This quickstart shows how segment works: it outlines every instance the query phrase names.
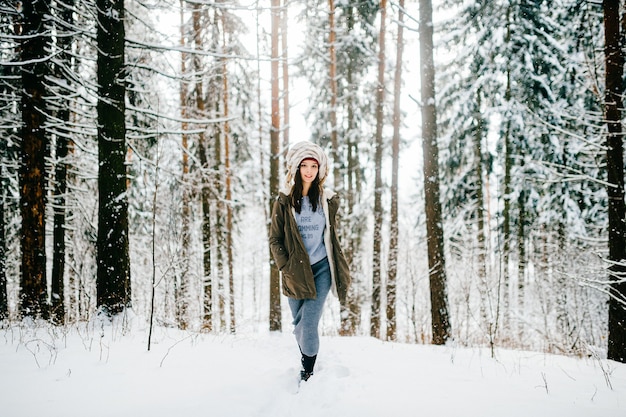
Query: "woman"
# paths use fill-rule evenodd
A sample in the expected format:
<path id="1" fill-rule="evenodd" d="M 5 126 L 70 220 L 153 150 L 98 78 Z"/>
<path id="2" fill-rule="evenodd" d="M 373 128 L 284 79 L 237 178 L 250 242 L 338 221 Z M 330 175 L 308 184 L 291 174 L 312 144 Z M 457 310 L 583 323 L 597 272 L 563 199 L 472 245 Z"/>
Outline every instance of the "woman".
<path id="1" fill-rule="evenodd" d="M 294 332 L 301 354 L 302 369 L 300 373 L 301 380 L 306 381 L 312 375 L 319 348 L 318 326 L 327 294 L 331 290 L 341 301 L 345 300 L 350 280 L 349 267 L 340 248 L 336 232 L 336 215 L 339 205 L 338 195 L 322 188 L 328 172 L 328 160 L 322 148 L 312 142 L 304 141 L 297 143 L 290 148 L 286 160 L 287 175 L 286 175 L 287 187 L 281 191 L 273 206 L 270 236 L 270 247 L 276 265 L 282 274 L 282 293 L 287 296 L 293 318 Z"/>

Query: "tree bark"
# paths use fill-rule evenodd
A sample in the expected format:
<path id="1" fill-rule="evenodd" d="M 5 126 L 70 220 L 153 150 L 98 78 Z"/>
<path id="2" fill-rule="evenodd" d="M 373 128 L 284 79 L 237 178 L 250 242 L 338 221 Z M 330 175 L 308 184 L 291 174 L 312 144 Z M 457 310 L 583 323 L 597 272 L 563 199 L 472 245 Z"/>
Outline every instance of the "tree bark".
<path id="1" fill-rule="evenodd" d="M 181 62 L 181 77 L 179 98 L 181 109 L 181 117 L 182 121 L 181 126 L 182 168 L 182 211 L 181 215 L 182 219 L 181 236 L 181 271 L 180 275 L 181 285 L 181 290 L 183 287 L 182 283 L 188 279 L 190 247 L 190 233 L 191 211 L 190 207 L 191 201 L 191 193 L 189 181 L 189 135 L 187 132 L 189 127 L 187 121 L 189 117 L 188 100 L 187 63 L 188 55 L 185 51 L 186 43 L 186 35 L 184 17 L 184 9 L 185 1 L 180 0 L 180 32 Z M 179 307 L 182 304 L 187 305 L 187 301 L 178 299 L 182 292 L 175 289 L 175 302 L 176 314 L 179 327 L 183 329 L 187 329 L 186 314 L 183 309 Z"/>
<path id="2" fill-rule="evenodd" d="M 47 134 L 45 128 L 47 110 L 45 101 L 46 91 L 44 80 L 49 72 L 49 65 L 46 57 L 50 41 L 44 19 L 50 14 L 49 0 L 24 1 L 22 13 L 23 19 L 22 26 L 21 59 L 23 63 L 21 69 L 22 88 L 21 106 L 22 114 L 21 161 L 19 169 L 20 199 L 20 211 L 22 218 L 21 243 L 21 279 L 20 311 L 25 316 L 47 316 L 46 250 L 45 245 L 45 176 L 46 170 L 45 163 Z"/>
<path id="3" fill-rule="evenodd" d="M 57 136 L 54 200 L 53 255 L 51 282 L 51 305 L 52 309 L 51 316 L 54 321 L 59 324 L 65 321 L 65 272 L 66 250 L 65 237 L 66 224 L 67 158 L 69 153 L 70 135 L 68 128 L 70 120 L 70 101 L 63 100 L 57 112 L 56 118 L 62 122 L 58 128 L 59 132 Z M 55 76 L 60 80 L 65 80 L 63 84 L 70 83 L 63 67 L 73 71 L 72 60 L 69 53 L 72 43 L 72 37 L 65 35 L 57 38 L 59 57 L 61 64 L 55 67 Z M 60 33 L 68 33 L 68 27 L 73 27 L 73 16 L 74 0 L 67 0 L 63 5 L 59 4 L 59 16 L 62 23 L 57 30 Z M 69 89 L 65 88 L 57 93 L 64 96 L 70 93 Z"/>
<path id="4" fill-rule="evenodd" d="M 6 264 L 7 259 L 6 258 L 6 210 L 5 201 L 7 193 L 6 190 L 6 169 L 2 163 L 0 166 L 0 322 L 8 318 L 9 316 L 8 302 Z M 7 150 L 6 141 L 0 141 L 0 159 L 4 159 Z"/>
<path id="5" fill-rule="evenodd" d="M 204 133 L 200 133 L 198 147 L 202 174 L 201 183 L 202 225 L 203 267 L 203 329 L 210 332 L 213 328 L 214 305 L 213 300 L 213 284 L 211 238 L 212 231 L 211 220 L 211 186 L 208 177 L 209 165 L 207 151 L 207 142 Z"/>
<path id="6" fill-rule="evenodd" d="M 130 269 L 129 249 L 127 179 L 125 159 L 127 150 L 126 140 L 125 109 L 126 76 L 124 44 L 125 40 L 124 17 L 125 9 L 123 0 L 97 0 L 97 39 L 98 49 L 97 64 L 98 98 L 97 104 L 99 173 L 98 177 L 99 203 L 97 246 L 97 305 L 108 315 L 118 314 L 131 305 Z"/>
<path id="7" fill-rule="evenodd" d="M 335 9 L 334 0 L 329 0 L 329 72 L 330 94 L 330 106 L 329 113 L 330 123 L 331 153 L 333 164 L 333 173 L 334 187 L 335 191 L 341 191 L 342 187 L 342 179 L 340 173 L 338 132 L 337 119 L 337 74 L 336 41 L 335 18 Z"/>
<path id="8" fill-rule="evenodd" d="M 51 279 L 51 318 L 58 324 L 64 323 L 65 318 L 64 287 L 65 265 L 66 250 L 65 239 L 65 219 L 67 183 L 67 166 L 68 144 L 69 140 L 67 137 L 57 136 L 56 158 L 54 200 L 55 201 L 54 214 L 53 247 L 53 261 Z M 59 115 L 59 119 L 63 120 L 64 115 Z M 69 119 L 69 110 L 67 116 Z"/>
<path id="9" fill-rule="evenodd" d="M 346 146 L 346 160 L 347 168 L 344 181 L 341 185 L 346 201 L 346 215 L 341 217 L 342 234 L 347 241 L 346 247 L 344 252 L 351 269 L 353 280 L 345 301 L 340 304 L 341 314 L 341 322 L 340 335 L 354 335 L 360 325 L 361 315 L 361 288 L 357 280 L 361 276 L 360 269 L 360 262 L 357 261 L 361 246 L 364 228 L 356 219 L 354 209 L 360 198 L 362 181 L 358 147 L 358 138 L 351 133 L 345 136 Z M 355 100 L 350 93 L 345 100 L 345 104 L 347 116 L 347 132 L 357 132 L 357 126 L 355 118 Z M 347 85 L 351 86 L 355 84 L 354 79 L 356 60 L 351 58 L 348 63 L 345 75 Z M 354 7 L 345 8 L 348 36 L 354 33 Z"/>
<path id="10" fill-rule="evenodd" d="M 200 184 L 200 194 L 202 210 L 202 241 L 203 253 L 202 257 L 203 271 L 203 320 L 202 327 L 204 331 L 213 331 L 214 306 L 213 299 L 213 283 L 211 237 L 212 233 L 211 216 L 211 190 L 213 186 L 209 165 L 208 144 L 204 130 L 198 133 L 198 155 L 201 173 Z M 206 104 L 202 79 L 196 79 L 194 87 L 195 104 L 199 117 L 206 117 Z M 199 4 L 195 4 L 192 18 L 194 27 L 193 41 L 196 49 L 200 51 L 203 50 L 203 39 L 200 35 L 201 26 Z M 198 57 L 192 57 L 193 74 L 202 74 L 202 68 Z M 208 87 L 211 89 L 211 82 Z"/>
<path id="11" fill-rule="evenodd" d="M 510 337 L 511 324 L 510 279 L 509 266 L 511 238 L 511 195 L 512 191 L 511 182 L 511 174 L 513 161 L 512 156 L 511 125 L 511 120 L 507 116 L 505 124 L 504 136 L 503 140 L 504 144 L 504 169 L 503 190 L 502 197 L 503 201 L 502 220 L 502 255 L 503 297 L 503 325 L 505 336 Z M 508 106 L 511 102 L 511 75 L 509 66 L 507 64 L 506 79 L 505 102 Z M 505 37 L 505 42 L 509 43 L 511 38 L 510 29 L 510 8 L 507 8 L 506 16 L 507 26 L 507 33 Z"/>
<path id="12" fill-rule="evenodd" d="M 525 238 L 526 232 L 525 227 L 526 221 L 526 212 L 525 208 L 526 202 L 526 190 L 520 189 L 518 197 L 518 207 L 519 213 L 517 235 L 518 263 L 517 291 L 518 305 L 518 309 L 517 313 L 519 317 L 524 317 L 525 311 L 525 282 L 526 260 L 527 257 L 526 252 Z M 524 339 L 524 321 L 519 319 L 517 329 L 517 334 L 520 344 Z"/>
<path id="13" fill-rule="evenodd" d="M 390 229 L 390 236 L 387 280 L 386 331 L 387 340 L 396 340 L 396 281 L 398 265 L 398 196 L 399 156 L 400 133 L 401 117 L 400 101 L 402 81 L 403 36 L 404 22 L 404 0 L 400 0 L 399 4 L 397 37 L 396 46 L 396 64 L 394 78 L 394 98 L 393 121 L 392 158 L 392 175 L 391 198 Z"/>
<path id="14" fill-rule="evenodd" d="M 420 46 L 421 78 L 422 132 L 424 167 L 424 183 L 429 271 L 433 343 L 438 345 L 445 344 L 450 335 L 450 328 L 447 295 L 447 284 L 444 249 L 444 241 L 440 200 L 437 131 L 437 124 L 435 98 L 435 71 L 433 53 L 433 36 L 432 5 L 431 0 L 419 0 L 420 11 L 419 22 Z"/>
<path id="15" fill-rule="evenodd" d="M 217 243 L 216 251 L 217 283 L 217 317 L 219 320 L 221 330 L 226 327 L 225 315 L 226 305 L 225 295 L 224 256 L 223 250 L 226 246 L 224 238 L 225 230 L 223 220 L 225 216 L 224 193 L 224 184 L 222 180 L 222 131 L 218 128 L 214 136 L 214 149 L 215 151 L 213 165 L 213 169 L 215 174 L 214 185 L 214 189 L 217 196 L 217 206 L 215 220 L 215 232 Z M 216 113 L 219 113 L 220 103 L 221 105 L 220 87 L 215 87 L 215 105 Z"/>
<path id="16" fill-rule="evenodd" d="M 218 329 L 226 329 L 226 305 L 224 264 L 225 236 L 224 220 L 225 216 L 224 193 L 222 146 L 223 129 L 219 123 L 215 125 L 210 136 L 213 153 L 213 174 L 204 173 L 212 179 L 211 186 L 212 196 L 215 202 L 214 225 L 213 229 L 215 250 L 215 280 L 217 287 L 214 314 L 219 323 Z M 207 94 L 208 110 L 210 116 L 216 118 L 221 117 L 222 113 L 221 107 L 223 103 L 223 87 L 222 72 L 218 70 L 210 80 Z M 211 20 L 213 27 L 212 31 L 211 48 L 216 51 L 220 46 L 220 26 L 218 20 L 219 16 L 216 9 Z M 197 90 L 196 95 L 204 94 Z M 202 72 L 196 71 L 196 75 Z"/>
<path id="17" fill-rule="evenodd" d="M 225 185 L 226 221 L 226 239 L 227 261 L 229 284 L 229 303 L 230 331 L 233 335 L 236 331 L 235 303 L 234 284 L 234 270 L 233 247 L 233 220 L 231 167 L 230 144 L 230 127 L 228 119 L 229 115 L 229 96 L 228 92 L 229 86 L 228 82 L 227 61 L 227 57 L 222 57 L 223 103 L 223 116 L 225 120 L 223 124 L 224 135 Z M 222 13 L 222 39 L 223 51 L 226 51 L 226 24 L 224 11 Z"/>
<path id="18" fill-rule="evenodd" d="M 280 0 L 272 0 L 271 49 L 271 117 L 270 140 L 270 171 L 269 192 L 270 198 L 269 203 L 271 212 L 274 200 L 278 196 L 279 188 L 279 184 L 280 132 L 279 86 L 278 61 L 279 57 L 278 50 L 278 34 L 280 23 Z M 282 327 L 281 321 L 280 279 L 278 270 L 272 258 L 270 251 L 270 288 L 269 295 L 270 299 L 269 314 L 269 327 L 270 331 L 280 331 Z"/>
<path id="19" fill-rule="evenodd" d="M 379 36 L 378 71 L 378 80 L 376 96 L 376 122 L 375 145 L 375 158 L 374 156 L 375 170 L 374 211 L 373 254 L 372 297 L 370 328 L 370 335 L 373 337 L 380 337 L 380 327 L 381 291 L 382 282 L 381 281 L 381 234 L 383 219 L 382 194 L 383 189 L 382 176 L 382 156 L 383 140 L 382 133 L 384 121 L 384 109 L 385 89 L 384 84 L 385 62 L 385 42 L 386 20 L 386 0 L 381 0 L 381 14 Z"/>
<path id="20" fill-rule="evenodd" d="M 603 0 L 604 15 L 606 88 L 605 93 L 605 116 L 608 128 L 607 147 L 607 184 L 609 224 L 609 258 L 610 290 L 608 328 L 608 347 L 607 358 L 626 364 L 626 264 L 626 227 L 625 220 L 626 210 L 624 198 L 624 173 L 622 128 L 621 121 L 622 116 L 623 74 L 624 59 L 620 31 L 620 0 Z"/>
<path id="21" fill-rule="evenodd" d="M 289 73 L 288 50 L 288 9 L 287 5 L 288 1 L 285 0 L 281 8 L 281 27 L 280 31 L 282 64 L 282 71 L 283 91 L 282 95 L 283 101 L 283 153 L 285 156 L 289 145 L 290 137 L 290 115 L 289 92 Z"/>

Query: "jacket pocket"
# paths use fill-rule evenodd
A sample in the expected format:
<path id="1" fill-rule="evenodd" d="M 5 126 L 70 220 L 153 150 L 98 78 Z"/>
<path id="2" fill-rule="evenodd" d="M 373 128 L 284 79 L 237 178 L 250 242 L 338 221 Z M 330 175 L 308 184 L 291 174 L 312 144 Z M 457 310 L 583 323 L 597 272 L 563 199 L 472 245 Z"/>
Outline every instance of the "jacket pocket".
<path id="1" fill-rule="evenodd" d="M 307 284 L 307 273 L 305 270 L 307 266 L 303 261 L 301 255 L 296 251 L 289 259 L 282 270 L 282 281 L 283 293 L 288 297 L 297 299 L 310 298 L 314 293 L 314 287 L 312 294 L 311 290 Z"/>
<path id="2" fill-rule="evenodd" d="M 283 291 L 284 295 L 291 298 L 295 298 L 296 296 L 294 285 L 294 277 L 291 272 L 287 271 L 283 268 L 282 273 L 282 283 Z"/>

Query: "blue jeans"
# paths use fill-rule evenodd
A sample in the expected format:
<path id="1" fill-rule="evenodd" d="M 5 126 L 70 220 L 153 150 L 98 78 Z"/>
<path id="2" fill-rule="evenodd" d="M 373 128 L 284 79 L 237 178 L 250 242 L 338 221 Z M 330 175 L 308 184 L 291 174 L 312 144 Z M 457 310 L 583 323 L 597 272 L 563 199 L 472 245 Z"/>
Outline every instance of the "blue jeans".
<path id="1" fill-rule="evenodd" d="M 288 301 L 293 316 L 294 334 L 301 351 L 304 355 L 311 356 L 317 355 L 319 348 L 319 336 L 318 327 L 323 311 L 323 307 L 331 286 L 331 279 L 330 266 L 326 257 L 324 259 L 312 265 L 317 295 L 316 299 L 306 299 L 300 300 L 289 298 Z"/>

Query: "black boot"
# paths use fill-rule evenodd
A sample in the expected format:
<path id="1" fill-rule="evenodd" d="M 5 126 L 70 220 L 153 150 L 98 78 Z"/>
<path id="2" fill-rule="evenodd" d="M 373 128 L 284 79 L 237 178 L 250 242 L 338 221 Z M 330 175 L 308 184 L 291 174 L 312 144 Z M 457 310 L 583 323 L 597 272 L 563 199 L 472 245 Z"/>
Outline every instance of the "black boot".
<path id="1" fill-rule="evenodd" d="M 300 373 L 301 377 L 301 380 L 306 381 L 313 375 L 313 371 L 317 355 L 312 356 L 308 356 L 302 353 L 301 363 L 303 368 Z"/>

